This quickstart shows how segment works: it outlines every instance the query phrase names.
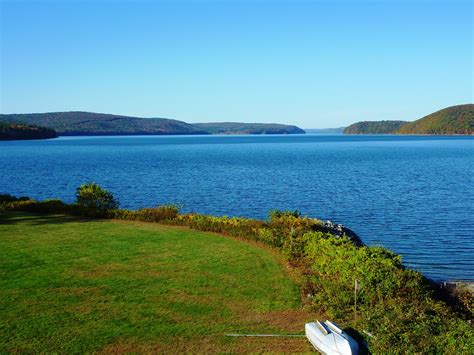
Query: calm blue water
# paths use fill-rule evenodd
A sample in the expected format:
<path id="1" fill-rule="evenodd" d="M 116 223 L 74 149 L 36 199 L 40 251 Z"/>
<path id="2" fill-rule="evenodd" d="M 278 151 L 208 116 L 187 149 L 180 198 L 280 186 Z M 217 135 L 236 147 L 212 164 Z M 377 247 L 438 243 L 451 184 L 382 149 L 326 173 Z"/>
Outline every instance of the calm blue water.
<path id="1" fill-rule="evenodd" d="M 265 218 L 270 209 L 298 209 L 304 214 L 345 224 L 359 234 L 365 243 L 382 245 L 403 255 L 405 263 L 436 279 L 462 279 L 474 281 L 474 138 L 466 137 L 341 136 L 304 135 L 300 136 L 235 136 L 115 137 L 72 137 L 41 141 L 0 142 L 0 192 L 28 196 L 39 199 L 56 197 L 73 202 L 76 187 L 87 181 L 98 182 L 118 196 L 123 208 L 136 208 L 167 203 L 180 203 L 184 210 L 210 214 Z"/>

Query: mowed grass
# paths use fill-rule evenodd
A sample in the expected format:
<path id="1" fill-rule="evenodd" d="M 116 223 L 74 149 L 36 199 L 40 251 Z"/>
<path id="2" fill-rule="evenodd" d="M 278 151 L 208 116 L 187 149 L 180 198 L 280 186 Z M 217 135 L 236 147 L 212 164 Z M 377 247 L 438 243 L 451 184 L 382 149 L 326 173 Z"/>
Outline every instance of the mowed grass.
<path id="1" fill-rule="evenodd" d="M 225 333 L 303 333 L 304 323 L 312 319 L 312 315 L 301 309 L 299 289 L 279 255 L 272 251 L 233 238 L 181 228 L 136 222 L 85 220 L 71 217 L 9 213 L 0 215 L 0 352 L 171 352 L 194 351 L 206 352 L 251 351 L 310 351 L 311 347 L 304 338 L 228 338 Z"/>

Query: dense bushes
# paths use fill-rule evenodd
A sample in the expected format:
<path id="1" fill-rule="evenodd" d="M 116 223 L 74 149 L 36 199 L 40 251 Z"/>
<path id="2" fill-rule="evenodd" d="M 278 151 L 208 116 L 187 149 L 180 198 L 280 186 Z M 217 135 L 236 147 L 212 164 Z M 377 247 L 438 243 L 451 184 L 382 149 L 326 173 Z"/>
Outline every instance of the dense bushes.
<path id="1" fill-rule="evenodd" d="M 148 222 L 161 222 L 175 220 L 178 216 L 179 210 L 176 205 L 167 205 L 163 206 L 159 206 L 154 208 L 146 208 L 135 211 L 131 210 L 117 209 L 108 211 L 107 217 L 112 218 L 126 220 L 136 220 Z"/>
<path id="2" fill-rule="evenodd" d="M 84 211 L 88 212 L 92 215 L 97 215 L 101 216 L 105 214 L 108 210 L 116 209 L 119 207 L 119 203 L 110 192 L 102 188 L 98 184 L 92 183 L 84 184 L 77 188 L 76 193 L 76 201 L 77 205 L 81 207 Z"/>
<path id="3" fill-rule="evenodd" d="M 135 220 L 185 226 L 198 230 L 221 233 L 261 242 L 281 250 L 291 263 L 302 271 L 304 293 L 310 295 L 309 302 L 319 313 L 323 312 L 329 317 L 361 332 L 366 330 L 375 336 L 366 338 L 371 352 L 382 353 L 426 352 L 431 353 L 467 353 L 474 348 L 474 335 L 472 325 L 466 321 L 473 316 L 470 312 L 459 313 L 433 296 L 433 289 L 428 281 L 418 272 L 406 269 L 402 265 L 401 257 L 380 247 L 367 247 L 359 244 L 357 239 L 345 235 L 345 229 L 340 226 L 336 228 L 319 220 L 303 217 L 296 211 L 291 212 L 271 211 L 268 221 L 263 221 L 232 217 L 218 217 L 196 214 L 179 214 L 179 208 L 173 205 L 142 209 L 134 211 L 110 208 L 98 209 L 96 204 L 67 205 L 58 200 L 34 201 L 20 201 L 10 197 L 0 198 L 0 207 L 7 210 L 94 215 L 97 210 L 101 211 L 103 217 L 127 220 Z M 357 312 L 354 308 L 354 283 L 356 279 L 361 286 L 358 296 Z M 106 207 L 117 207 L 112 203 Z"/>

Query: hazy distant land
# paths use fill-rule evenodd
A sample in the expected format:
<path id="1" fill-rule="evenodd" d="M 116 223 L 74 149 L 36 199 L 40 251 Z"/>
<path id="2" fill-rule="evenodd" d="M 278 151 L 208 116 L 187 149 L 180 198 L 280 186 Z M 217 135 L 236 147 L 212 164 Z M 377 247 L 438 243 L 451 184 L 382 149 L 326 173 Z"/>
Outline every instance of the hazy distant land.
<path id="1" fill-rule="evenodd" d="M 305 132 L 309 134 L 315 134 L 328 135 L 332 135 L 343 134 L 345 127 L 340 127 L 338 128 L 323 128 L 319 129 L 315 128 L 309 129 L 305 129 Z"/>

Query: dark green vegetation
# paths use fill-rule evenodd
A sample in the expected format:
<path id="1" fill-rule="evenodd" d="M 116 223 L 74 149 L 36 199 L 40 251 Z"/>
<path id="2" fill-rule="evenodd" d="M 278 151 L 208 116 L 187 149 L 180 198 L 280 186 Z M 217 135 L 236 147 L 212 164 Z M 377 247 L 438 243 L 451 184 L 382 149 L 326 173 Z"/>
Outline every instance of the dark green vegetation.
<path id="1" fill-rule="evenodd" d="M 365 121 L 356 123 L 349 126 L 344 129 L 344 134 L 415 134 L 438 135 L 474 135 L 474 104 L 467 104 L 449 107 L 438 111 L 413 122 L 397 121 Z"/>
<path id="2" fill-rule="evenodd" d="M 230 122 L 218 122 L 214 123 L 198 123 L 193 125 L 212 134 L 304 134 L 305 131 L 295 126 L 279 124 L 246 123 Z"/>
<path id="3" fill-rule="evenodd" d="M 408 122 L 405 121 L 361 121 L 363 122 L 358 122 L 351 125 L 345 128 L 343 132 L 345 134 L 393 134 L 402 126 Z"/>
<path id="4" fill-rule="evenodd" d="M 0 115 L 0 121 L 7 122 L 19 122 L 29 124 L 35 124 L 54 129 L 60 135 L 149 135 L 193 134 L 205 134 L 207 133 L 187 123 L 180 121 L 162 118 L 142 118 L 116 115 L 84 112 L 54 112 L 52 113 L 12 114 L 4 115 Z"/>
<path id="5" fill-rule="evenodd" d="M 106 213 L 106 211 L 113 209 L 118 209 L 119 203 L 110 192 L 106 190 L 101 188 L 98 184 L 92 183 L 88 183 L 80 186 L 76 191 L 76 200 L 78 205 L 86 210 L 98 211 L 99 215 Z"/>
<path id="6" fill-rule="evenodd" d="M 180 214 L 176 206 L 163 206 L 135 211 L 127 210 L 109 210 L 102 213 L 103 217 L 132 221 L 132 229 L 136 227 L 136 221 L 157 222 L 161 224 L 189 227 L 196 230 L 225 234 L 272 247 L 281 252 L 301 276 L 300 286 L 306 307 L 318 313 L 321 317 L 336 320 L 345 327 L 351 328 L 356 337 L 365 338 L 371 351 L 375 353 L 397 352 L 402 353 L 469 353 L 474 347 L 474 329 L 467 321 L 472 318 L 473 301 L 470 295 L 458 300 L 449 300 L 447 295 L 419 273 L 402 267 L 401 257 L 380 247 L 368 247 L 363 245 L 318 220 L 300 216 L 298 212 L 271 212 L 268 221 L 263 221 L 240 218 L 216 217 L 197 214 Z M 11 197 L 5 196 L 0 206 L 4 211 L 21 211 L 96 215 L 98 210 L 89 211 L 82 206 L 65 204 L 58 200 L 42 201 L 12 201 Z M 89 248 L 95 247 L 96 240 L 105 237 L 95 235 L 93 231 L 88 231 L 75 242 L 87 244 Z M 209 287 L 204 280 L 200 292 L 196 297 L 196 301 L 215 297 L 215 292 L 220 292 Z M 194 247 L 193 252 L 205 258 L 213 257 L 221 251 L 211 246 L 203 251 Z M 146 299 L 124 297 L 121 302 L 122 307 L 140 306 Z M 62 232 L 66 243 L 71 233 L 58 231 L 58 241 L 53 245 L 56 251 L 69 250 L 68 245 L 62 246 L 60 236 Z M 175 312 L 180 313 L 180 306 L 192 313 L 200 307 L 180 305 L 166 315 L 172 319 L 177 319 Z M 358 297 L 357 312 L 353 308 L 354 280 L 360 281 L 361 289 Z M 32 226 L 30 234 L 36 244 L 49 234 L 39 232 Z M 28 260 L 30 254 L 27 249 L 29 241 L 21 241 L 18 252 Z M 45 285 L 39 276 L 29 280 L 33 292 L 38 285 Z M 134 259 L 122 256 L 120 260 L 123 268 L 127 269 Z M 242 277 L 247 278 L 247 273 L 253 273 L 259 264 L 246 267 Z M 147 236 L 140 241 L 133 240 L 129 243 L 145 244 L 141 252 L 147 251 Z M 77 229 L 86 228 L 90 221 L 78 222 L 71 232 Z M 37 266 L 44 266 L 44 257 L 35 257 L 32 262 Z M 136 345 L 131 345 L 131 350 L 139 349 L 143 342 L 139 336 Z M 115 286 L 118 293 L 130 282 Z M 168 265 L 170 269 L 182 267 L 179 262 Z M 143 318 L 135 317 L 135 326 L 139 327 Z M 167 249 L 159 249 L 152 254 L 169 253 Z M 154 280 L 143 277 L 143 287 Z M 90 307 L 103 307 L 96 299 Z M 209 317 L 215 316 L 216 308 L 208 312 Z M 372 333 L 375 337 L 366 337 L 364 330 Z M 113 243 L 108 249 L 111 255 L 115 247 Z M 17 265 L 8 269 L 8 273 L 18 269 Z M 169 247 L 173 253 L 183 249 L 173 249 L 174 244 Z M 199 334 L 206 335 L 212 330 L 204 330 Z M 31 302 L 28 296 L 24 296 L 23 302 Z M 160 328 L 166 335 L 172 330 Z M 49 305 L 43 306 L 54 308 L 54 302 L 50 301 Z M 101 282 L 96 282 L 95 287 L 103 287 Z M 77 262 L 72 255 L 68 262 Z M 113 332 L 104 326 L 103 332 Z M 130 342 L 127 332 L 124 342 Z M 297 330 L 302 331 L 303 327 L 299 324 Z M 91 251 L 84 251 L 86 255 L 91 255 Z M 227 332 L 222 326 L 221 334 Z M 99 222 L 107 225 L 114 222 Z M 244 293 L 245 286 L 238 290 Z M 240 326 L 241 332 L 248 329 Z M 128 232 L 121 238 L 128 238 Z M 62 287 L 62 280 L 56 287 Z M 95 270 L 92 262 L 90 270 Z M 146 307 L 141 311 L 146 315 Z M 43 224 L 34 222 L 38 227 Z M 214 267 L 220 267 L 218 261 Z M 21 299 L 20 293 L 14 293 Z M 11 212 L 6 217 L 11 219 Z M 11 228 L 11 223 L 4 228 Z M 160 280 L 165 283 L 172 281 Z"/>
<path id="7" fill-rule="evenodd" d="M 163 118 L 144 118 L 86 112 L 54 112 L 52 113 L 12 114 L 0 114 L 0 122 L 10 123 L 15 122 L 27 124 L 39 125 L 53 129 L 60 135 L 78 136 L 85 135 L 178 135 L 211 134 L 223 133 L 230 134 L 281 134 L 304 133 L 299 127 L 275 124 L 218 123 L 214 124 L 189 124 L 181 121 Z"/>
<path id="8" fill-rule="evenodd" d="M 15 123 L 4 123 L 0 122 L 0 140 L 21 140 L 42 139 L 57 138 L 57 133 L 53 129 L 31 125 Z"/>
<path id="9" fill-rule="evenodd" d="M 246 242 L 185 228 L 146 223 L 88 219 L 62 215 L 44 215 L 7 212 L 0 215 L 0 352 L 39 353 L 141 352 L 159 353 L 235 351 L 239 352 L 283 350 L 306 351 L 311 349 L 304 338 L 264 340 L 224 337 L 225 333 L 300 333 L 305 321 L 311 319 L 310 313 L 301 311 L 299 291 L 297 285 L 288 274 L 281 257 L 270 250 L 256 247 Z"/>
<path id="10" fill-rule="evenodd" d="M 443 134 L 466 135 L 470 135 L 474 134 L 474 105 L 471 104 L 454 106 L 440 110 L 411 123 L 406 124 L 399 129 L 397 133 L 404 134 Z"/>

